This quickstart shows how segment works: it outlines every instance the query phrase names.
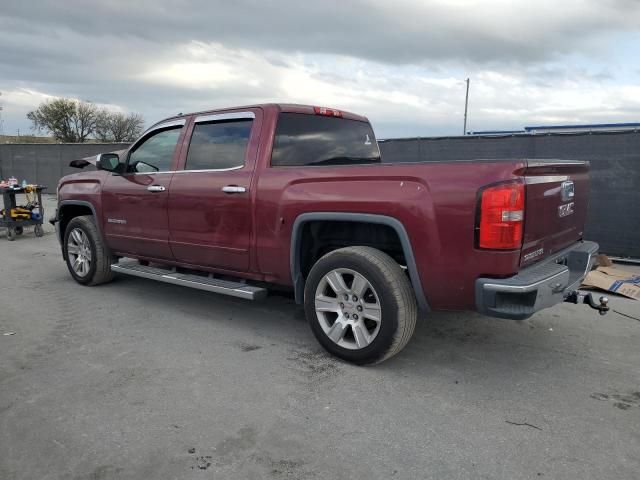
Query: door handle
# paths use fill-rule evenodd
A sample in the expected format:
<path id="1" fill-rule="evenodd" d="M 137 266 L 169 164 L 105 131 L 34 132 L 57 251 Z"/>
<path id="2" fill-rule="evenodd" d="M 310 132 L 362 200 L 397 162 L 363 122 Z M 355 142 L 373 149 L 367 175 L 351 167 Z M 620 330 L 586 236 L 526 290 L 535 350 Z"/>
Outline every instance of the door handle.
<path id="1" fill-rule="evenodd" d="M 248 190 L 244 187 L 235 185 L 227 185 L 222 188 L 222 191 L 226 193 L 244 193 Z"/>
<path id="2" fill-rule="evenodd" d="M 147 190 L 151 192 L 161 192 L 165 191 L 165 187 L 160 185 L 152 185 L 147 187 Z"/>

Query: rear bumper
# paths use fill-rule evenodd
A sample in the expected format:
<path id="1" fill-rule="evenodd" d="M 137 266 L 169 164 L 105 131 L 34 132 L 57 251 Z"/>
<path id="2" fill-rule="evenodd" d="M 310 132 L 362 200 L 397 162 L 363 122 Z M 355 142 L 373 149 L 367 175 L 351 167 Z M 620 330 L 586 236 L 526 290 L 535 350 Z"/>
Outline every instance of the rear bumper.
<path id="1" fill-rule="evenodd" d="M 486 315 L 495 317 L 520 320 L 528 318 L 538 311 L 564 301 L 567 296 L 579 287 L 586 274 L 592 269 L 599 246 L 594 242 L 585 241 L 577 243 L 532 266 L 523 269 L 515 276 L 501 279 L 485 278 L 476 279 L 476 307 L 479 312 Z"/>

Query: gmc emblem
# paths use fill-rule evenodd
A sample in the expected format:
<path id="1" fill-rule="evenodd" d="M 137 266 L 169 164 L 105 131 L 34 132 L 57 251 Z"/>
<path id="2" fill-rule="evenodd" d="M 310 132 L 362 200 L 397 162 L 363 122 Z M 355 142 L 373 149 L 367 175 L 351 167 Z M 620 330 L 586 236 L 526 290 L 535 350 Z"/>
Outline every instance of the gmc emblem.
<path id="1" fill-rule="evenodd" d="M 561 217 L 565 217 L 574 213 L 574 202 L 569 203 L 561 205 L 558 208 L 558 216 Z"/>

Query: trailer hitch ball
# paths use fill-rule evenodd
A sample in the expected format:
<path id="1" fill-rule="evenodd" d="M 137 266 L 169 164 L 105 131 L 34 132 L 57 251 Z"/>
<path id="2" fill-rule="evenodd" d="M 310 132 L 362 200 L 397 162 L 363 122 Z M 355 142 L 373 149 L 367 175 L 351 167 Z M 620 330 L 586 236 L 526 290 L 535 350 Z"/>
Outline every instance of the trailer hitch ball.
<path id="1" fill-rule="evenodd" d="M 605 296 L 600 296 L 602 297 L 599 297 L 600 306 L 599 311 L 600 315 L 604 315 L 608 312 L 609 308 L 608 306 L 609 300 L 609 298 Z"/>

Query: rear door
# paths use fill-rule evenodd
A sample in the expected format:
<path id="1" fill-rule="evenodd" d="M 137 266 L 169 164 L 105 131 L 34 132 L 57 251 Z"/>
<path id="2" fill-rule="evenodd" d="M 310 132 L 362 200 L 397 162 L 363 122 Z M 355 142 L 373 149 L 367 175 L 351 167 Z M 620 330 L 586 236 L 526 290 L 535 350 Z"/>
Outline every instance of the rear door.
<path id="1" fill-rule="evenodd" d="M 172 255 L 169 245 L 169 229 L 167 215 L 167 204 L 170 184 L 178 159 L 184 131 L 185 118 L 164 123 L 152 128 L 125 153 L 127 165 L 125 174 L 109 176 L 102 191 L 104 230 L 109 245 L 115 252 L 159 259 L 171 259 Z"/>
<path id="2" fill-rule="evenodd" d="M 259 141 L 262 114 L 260 108 L 252 110 L 197 116 L 187 134 L 190 138 L 188 148 L 182 159 L 182 168 L 175 173 L 171 186 L 168 213 L 170 233 L 170 245 L 176 260 L 187 264 L 240 272 L 249 271 L 252 227 L 252 181 Z"/>
<path id="3" fill-rule="evenodd" d="M 589 188 L 589 166 L 587 162 L 552 160 L 529 160 L 525 173 L 526 199 L 524 238 L 521 260 L 523 266 L 536 262 L 582 239 L 587 215 Z"/>

